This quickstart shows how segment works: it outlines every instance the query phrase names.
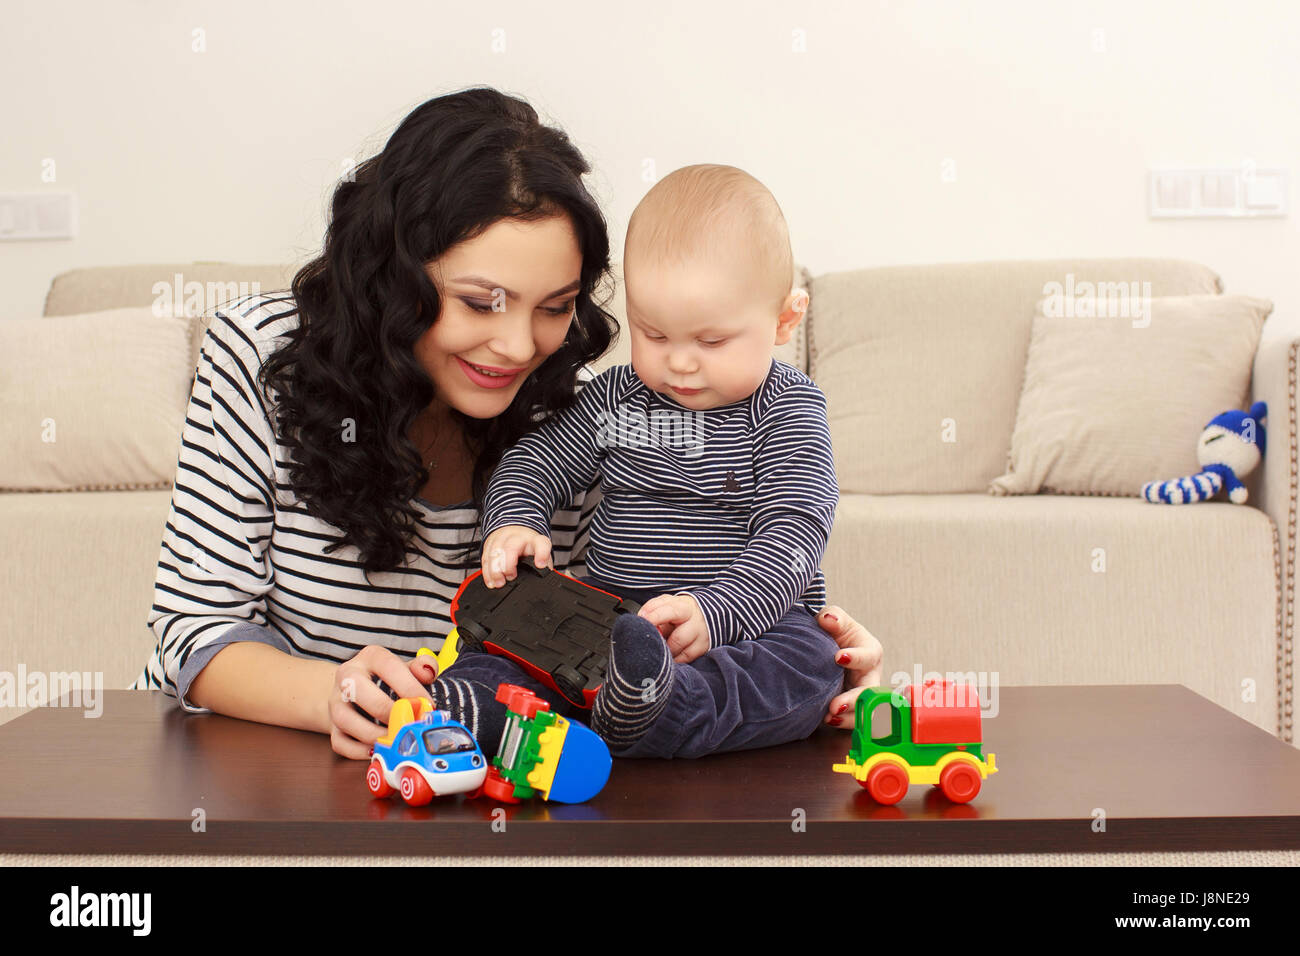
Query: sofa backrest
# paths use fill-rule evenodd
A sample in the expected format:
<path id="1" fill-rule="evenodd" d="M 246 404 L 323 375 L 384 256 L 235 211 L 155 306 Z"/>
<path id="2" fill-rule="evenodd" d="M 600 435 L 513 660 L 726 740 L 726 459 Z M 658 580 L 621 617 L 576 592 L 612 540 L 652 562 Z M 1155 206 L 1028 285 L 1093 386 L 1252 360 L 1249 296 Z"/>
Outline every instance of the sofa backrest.
<path id="1" fill-rule="evenodd" d="M 808 372 L 827 395 L 840 491 L 883 494 L 985 492 L 992 480 L 1004 472 L 1016 414 L 1035 306 L 1053 282 L 1069 288 L 1084 283 L 1133 283 L 1153 296 L 1221 293 L 1223 283 L 1212 270 L 1189 261 L 1123 258 L 1004 261 L 869 268 L 814 276 L 797 264 L 792 283 L 811 292 L 811 311 L 791 342 L 774 350 L 776 357 Z M 65 315 L 160 302 L 178 311 L 210 311 L 224 298 L 257 288 L 265 292 L 287 288 L 297 266 L 200 262 L 77 269 L 55 277 L 46 300 L 46 315 Z M 608 306 L 624 330 L 613 348 L 592 366 L 596 371 L 631 360 L 621 270 L 616 267 L 614 297 Z"/>
<path id="2" fill-rule="evenodd" d="M 44 314 L 50 316 L 80 314 L 116 308 L 156 304 L 161 310 L 175 314 L 202 314 L 223 301 L 250 292 L 287 289 L 296 269 L 289 265 L 251 265 L 216 262 L 195 262 L 180 264 L 139 265 L 80 268 L 61 273 L 53 279 L 45 301 Z"/>
<path id="3" fill-rule="evenodd" d="M 871 268 L 816 276 L 812 281 L 808 347 L 809 374 L 826 394 L 841 492 L 884 494 L 986 492 L 990 481 L 1004 472 L 1015 421 L 1035 307 L 1058 284 L 1067 291 L 1084 282 L 1118 284 L 1152 296 L 1222 293 L 1222 282 L 1212 269 L 1178 260 L 1126 258 L 983 262 Z"/>
<path id="4" fill-rule="evenodd" d="M 250 292 L 269 292 L 288 288 L 298 267 L 292 264 L 252 265 L 216 262 L 187 263 L 80 268 L 56 275 L 47 294 L 44 311 L 45 316 L 71 315 L 130 306 L 159 305 L 166 311 L 205 317 L 223 301 Z M 591 366 L 596 372 L 630 361 L 630 343 L 626 328 L 626 306 L 620 268 L 616 266 L 614 295 L 607 308 L 615 316 L 622 330 L 613 348 Z M 788 344 L 774 348 L 774 357 L 807 371 L 806 323 L 802 323 Z M 810 289 L 811 274 L 796 263 L 792 285 Z M 196 324 L 196 344 L 202 333 L 203 324 Z"/>

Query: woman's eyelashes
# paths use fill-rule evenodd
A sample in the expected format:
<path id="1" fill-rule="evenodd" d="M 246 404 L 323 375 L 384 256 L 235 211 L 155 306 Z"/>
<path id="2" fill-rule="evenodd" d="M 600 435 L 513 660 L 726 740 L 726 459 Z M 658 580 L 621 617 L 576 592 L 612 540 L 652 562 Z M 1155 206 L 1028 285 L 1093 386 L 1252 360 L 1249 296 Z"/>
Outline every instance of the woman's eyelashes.
<path id="1" fill-rule="evenodd" d="M 485 302 L 462 298 L 461 300 L 473 311 L 484 314 L 495 311 L 491 302 Z M 570 300 L 566 305 L 559 307 L 542 309 L 547 313 L 558 317 L 572 315 L 575 300 Z"/>

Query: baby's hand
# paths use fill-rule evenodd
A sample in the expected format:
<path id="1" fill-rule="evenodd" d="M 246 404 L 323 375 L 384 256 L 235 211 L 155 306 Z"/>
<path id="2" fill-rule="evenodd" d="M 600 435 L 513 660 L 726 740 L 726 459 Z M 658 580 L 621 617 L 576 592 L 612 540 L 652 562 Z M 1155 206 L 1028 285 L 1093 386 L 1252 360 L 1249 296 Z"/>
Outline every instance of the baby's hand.
<path id="1" fill-rule="evenodd" d="M 551 552 L 551 542 L 549 538 L 525 526 L 507 525 L 499 528 L 490 534 L 484 542 L 482 552 L 482 573 L 485 584 L 490 588 L 500 587 L 517 576 L 516 568 L 519 557 L 524 553 L 533 556 L 535 565 L 540 568 L 550 566 Z"/>
<path id="2" fill-rule="evenodd" d="M 642 605 L 638 615 L 656 625 L 665 639 L 676 663 L 688 663 L 702 656 L 710 650 L 710 638 L 707 624 L 697 601 L 689 594 L 663 594 L 653 598 Z"/>

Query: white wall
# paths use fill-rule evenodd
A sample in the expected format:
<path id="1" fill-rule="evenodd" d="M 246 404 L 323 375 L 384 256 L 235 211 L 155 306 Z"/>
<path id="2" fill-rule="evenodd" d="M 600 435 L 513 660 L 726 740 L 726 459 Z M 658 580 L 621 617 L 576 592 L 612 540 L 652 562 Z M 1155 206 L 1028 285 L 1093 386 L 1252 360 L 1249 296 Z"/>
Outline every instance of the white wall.
<path id="1" fill-rule="evenodd" d="M 1136 2 L 1132 0 L 878 3 L 667 0 L 637 5 L 603 2 L 493 3 L 222 0 L 218 2 L 7 0 L 0 10 L 0 192 L 71 188 L 79 195 L 80 233 L 74 240 L 0 243 L 0 317 L 36 315 L 52 276 L 75 266 L 222 259 L 257 263 L 305 259 L 319 244 L 330 185 L 345 158 L 375 151 L 407 110 L 438 93 L 484 83 L 524 96 L 574 138 L 597 169 L 591 185 L 606 207 L 618 259 L 627 216 L 647 187 L 642 164 L 652 158 L 660 174 L 694 161 L 731 163 L 751 171 L 773 189 L 791 225 L 795 255 L 816 273 L 879 264 L 1054 256 L 1174 256 L 1202 261 L 1221 273 L 1228 291 L 1270 297 L 1280 313 L 1300 317 L 1298 219 L 1153 221 L 1146 217 L 1145 170 L 1159 165 L 1281 165 L 1300 176 L 1300 11 L 1286 3 Z M 39 180 L 45 158 L 56 160 L 57 183 Z M 191 52 L 193 29 L 205 30 L 206 52 Z M 806 31 L 807 52 L 792 52 L 794 30 Z M 505 30 L 506 51 L 492 52 L 493 29 Z M 953 160 L 956 182 L 940 180 L 945 159 Z M 1104 31 L 1104 53 L 1093 50 L 1097 29 Z"/>

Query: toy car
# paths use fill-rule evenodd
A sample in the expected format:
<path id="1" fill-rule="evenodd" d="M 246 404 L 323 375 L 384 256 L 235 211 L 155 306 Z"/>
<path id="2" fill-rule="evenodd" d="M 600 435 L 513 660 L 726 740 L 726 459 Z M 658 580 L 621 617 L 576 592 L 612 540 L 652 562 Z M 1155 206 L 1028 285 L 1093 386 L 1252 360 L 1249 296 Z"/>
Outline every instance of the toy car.
<path id="1" fill-rule="evenodd" d="M 980 707 L 976 688 L 966 685 L 934 680 L 924 682 L 918 692 L 911 684 L 897 693 L 885 686 L 864 690 L 857 699 L 851 748 L 843 763 L 833 765 L 833 771 L 852 774 L 876 802 L 890 806 L 900 801 L 912 783 L 928 783 L 940 787 L 947 798 L 955 803 L 967 803 L 978 794 L 983 779 L 998 771 L 993 752 L 983 758 Z M 890 732 L 884 736 L 872 738 L 871 715 L 879 704 L 887 704 L 890 712 Z"/>
<path id="2" fill-rule="evenodd" d="M 434 709 L 428 698 L 399 698 L 391 708 L 387 735 L 378 739 L 372 749 L 366 778 L 368 789 L 374 797 L 385 798 L 397 790 L 408 805 L 417 806 L 428 804 L 434 797 L 463 792 L 471 799 L 480 795 L 488 770 L 488 764 L 478 744 L 463 725 L 451 719 L 447 711 Z"/>
<path id="3" fill-rule="evenodd" d="M 438 657 L 440 672 L 450 666 L 462 647 L 510 658 L 541 683 L 553 689 L 578 708 L 590 708 L 606 674 L 612 626 L 618 615 L 639 612 L 640 604 L 590 586 L 558 571 L 536 567 L 531 560 L 517 562 L 517 577 L 499 588 L 487 588 L 479 570 L 464 581 L 450 605 L 454 625 Z"/>
<path id="4" fill-rule="evenodd" d="M 603 740 L 587 727 L 550 712 L 550 705 L 525 688 L 503 683 L 498 688 L 496 699 L 506 704 L 507 716 L 500 747 L 487 774 L 484 790 L 486 797 L 508 803 L 517 803 L 538 793 L 545 800 L 577 804 L 592 798 L 605 786 L 613 761 Z"/>

